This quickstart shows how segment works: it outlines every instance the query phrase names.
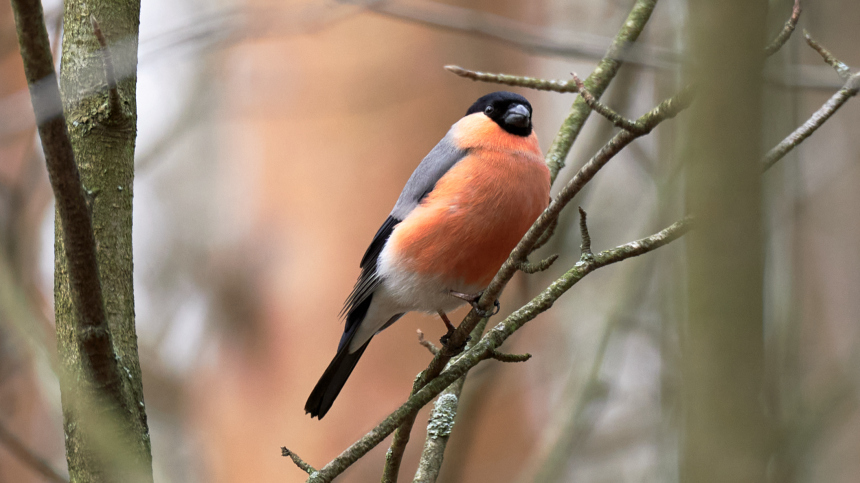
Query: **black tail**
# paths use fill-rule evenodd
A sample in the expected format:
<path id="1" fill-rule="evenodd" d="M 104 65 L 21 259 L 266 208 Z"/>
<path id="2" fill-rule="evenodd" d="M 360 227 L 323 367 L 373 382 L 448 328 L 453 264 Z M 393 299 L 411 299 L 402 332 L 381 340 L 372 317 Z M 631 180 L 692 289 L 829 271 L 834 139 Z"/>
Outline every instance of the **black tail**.
<path id="1" fill-rule="evenodd" d="M 372 298 L 372 294 L 347 313 L 344 332 L 338 346 L 337 353 L 312 391 L 305 405 L 305 411 L 313 417 L 323 418 L 330 408 L 361 357 L 370 341 L 365 342 L 359 349 L 350 354 L 348 349 L 351 341 L 368 311 Z"/>
<path id="2" fill-rule="evenodd" d="M 362 347 L 350 354 L 348 350 L 349 343 L 342 345 L 311 393 L 305 405 L 305 411 L 313 417 L 323 418 L 330 408 L 371 340 L 368 340 Z"/>

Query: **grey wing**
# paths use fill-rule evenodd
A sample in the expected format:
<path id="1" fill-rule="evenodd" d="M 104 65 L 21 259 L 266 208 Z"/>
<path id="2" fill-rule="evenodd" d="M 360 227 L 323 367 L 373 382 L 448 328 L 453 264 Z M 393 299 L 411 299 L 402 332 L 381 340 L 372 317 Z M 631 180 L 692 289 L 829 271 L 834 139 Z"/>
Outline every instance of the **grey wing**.
<path id="1" fill-rule="evenodd" d="M 389 216 L 377 232 L 360 262 L 361 273 L 341 312 L 341 317 L 357 307 L 371 295 L 381 281 L 377 271 L 377 262 L 380 254 L 396 225 L 406 218 L 409 214 L 433 189 L 437 181 L 453 166 L 466 155 L 467 151 L 456 147 L 449 132 L 425 157 L 412 174 L 406 184 Z"/>
<path id="2" fill-rule="evenodd" d="M 402 220 L 415 208 L 424 197 L 432 191 L 437 181 L 453 166 L 468 154 L 468 150 L 458 148 L 453 141 L 450 131 L 426 156 L 411 175 L 399 197 L 391 213 L 393 217 Z"/>

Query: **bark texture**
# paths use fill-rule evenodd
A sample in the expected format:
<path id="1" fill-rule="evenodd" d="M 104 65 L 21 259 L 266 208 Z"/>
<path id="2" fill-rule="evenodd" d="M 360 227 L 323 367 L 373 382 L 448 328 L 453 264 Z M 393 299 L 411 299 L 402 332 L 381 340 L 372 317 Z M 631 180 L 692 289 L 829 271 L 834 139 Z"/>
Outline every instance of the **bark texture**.
<path id="1" fill-rule="evenodd" d="M 151 449 L 145 411 L 135 328 L 132 247 L 132 204 L 136 126 L 136 65 L 140 1 L 66 0 L 65 5 L 61 81 L 65 116 L 84 190 L 89 201 L 105 310 L 121 378 L 119 404 L 106 404 L 97 383 L 92 378 L 81 352 L 87 342 L 80 337 L 81 323 L 71 289 L 61 223 L 56 224 L 55 300 L 67 460 L 72 481 L 152 481 Z M 91 19 L 96 18 L 108 44 L 117 74 L 121 110 L 110 108 L 104 61 Z"/>

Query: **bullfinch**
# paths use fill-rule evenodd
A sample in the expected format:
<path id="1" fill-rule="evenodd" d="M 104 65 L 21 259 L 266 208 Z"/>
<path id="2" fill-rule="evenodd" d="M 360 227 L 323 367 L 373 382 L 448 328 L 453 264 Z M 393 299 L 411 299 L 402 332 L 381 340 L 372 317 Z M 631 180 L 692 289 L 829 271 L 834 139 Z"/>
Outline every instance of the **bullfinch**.
<path id="1" fill-rule="evenodd" d="M 304 411 L 321 419 L 326 415 L 372 338 L 410 311 L 438 313 L 451 333 L 453 329 L 445 314 L 464 304 L 467 299 L 473 301 L 489 283 L 521 238 L 548 205 L 550 189 L 550 175 L 532 128 L 532 107 L 524 97 L 510 92 L 494 92 L 478 99 L 421 162 L 408 180 L 388 217 L 376 233 L 360 262 L 361 273 L 344 306 L 345 326 L 336 354 L 308 398 Z"/>

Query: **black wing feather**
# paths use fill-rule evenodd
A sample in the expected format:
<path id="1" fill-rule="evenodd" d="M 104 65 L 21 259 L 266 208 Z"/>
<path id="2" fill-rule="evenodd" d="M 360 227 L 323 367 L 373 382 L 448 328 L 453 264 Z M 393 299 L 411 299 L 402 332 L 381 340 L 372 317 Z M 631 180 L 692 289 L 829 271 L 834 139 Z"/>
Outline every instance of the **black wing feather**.
<path id="1" fill-rule="evenodd" d="M 382 225 L 377 232 L 365 253 L 360 263 L 361 273 L 351 293 L 345 302 L 340 315 L 343 316 L 362 304 L 373 292 L 380 282 L 377 270 L 378 258 L 393 230 L 402 221 L 390 215 Z M 349 327 L 351 319 L 348 317 L 345 332 L 349 332 L 352 327 Z"/>

